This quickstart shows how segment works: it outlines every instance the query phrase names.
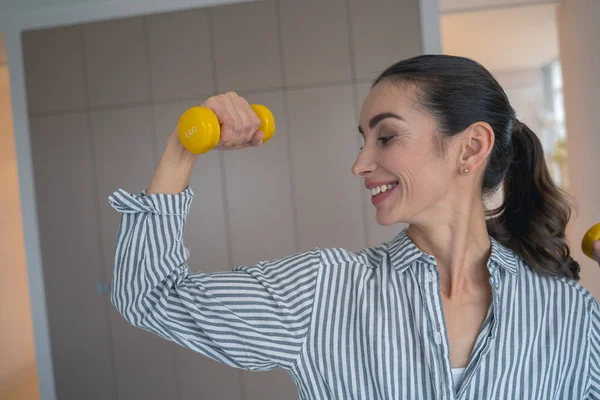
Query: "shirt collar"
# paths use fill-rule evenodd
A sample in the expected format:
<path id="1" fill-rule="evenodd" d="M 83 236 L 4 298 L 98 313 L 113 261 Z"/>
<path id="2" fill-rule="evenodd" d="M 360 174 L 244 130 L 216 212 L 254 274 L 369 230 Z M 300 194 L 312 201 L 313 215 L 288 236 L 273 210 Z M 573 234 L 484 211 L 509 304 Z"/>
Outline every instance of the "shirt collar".
<path id="1" fill-rule="evenodd" d="M 413 241 L 407 235 L 407 228 L 405 228 L 393 239 L 388 242 L 388 253 L 391 263 L 399 273 L 404 272 L 416 259 L 423 259 L 430 262 L 436 261 L 433 256 L 426 253 L 419 249 Z M 490 235 L 491 247 L 491 252 L 488 261 L 488 268 L 492 271 L 499 267 L 514 275 L 518 275 L 518 256 L 511 250 L 505 247 L 492 237 Z"/>

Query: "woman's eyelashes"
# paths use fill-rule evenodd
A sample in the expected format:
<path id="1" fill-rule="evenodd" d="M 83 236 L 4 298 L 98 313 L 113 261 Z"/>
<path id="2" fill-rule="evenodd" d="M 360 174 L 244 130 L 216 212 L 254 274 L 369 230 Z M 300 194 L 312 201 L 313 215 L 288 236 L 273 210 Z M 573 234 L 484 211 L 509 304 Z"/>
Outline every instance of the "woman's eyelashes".
<path id="1" fill-rule="evenodd" d="M 387 135 L 378 137 L 377 140 L 378 141 L 380 141 L 384 146 L 388 144 L 396 135 L 392 135 Z"/>
<path id="2" fill-rule="evenodd" d="M 385 147 L 387 145 L 394 139 L 397 137 L 397 134 L 389 133 L 383 134 L 382 132 L 378 138 L 377 136 L 376 141 Z M 364 145 L 359 149 L 363 151 Z"/>

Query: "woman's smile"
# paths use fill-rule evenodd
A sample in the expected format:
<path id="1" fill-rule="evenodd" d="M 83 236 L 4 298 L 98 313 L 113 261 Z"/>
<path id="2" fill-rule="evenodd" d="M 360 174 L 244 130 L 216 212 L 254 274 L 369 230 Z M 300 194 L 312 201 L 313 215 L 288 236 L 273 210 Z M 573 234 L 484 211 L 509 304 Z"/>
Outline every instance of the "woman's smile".
<path id="1" fill-rule="evenodd" d="M 394 192 L 398 185 L 398 181 L 394 182 L 378 182 L 366 183 L 366 188 L 371 191 L 372 195 L 371 200 L 374 206 L 378 206 L 380 204 Z"/>

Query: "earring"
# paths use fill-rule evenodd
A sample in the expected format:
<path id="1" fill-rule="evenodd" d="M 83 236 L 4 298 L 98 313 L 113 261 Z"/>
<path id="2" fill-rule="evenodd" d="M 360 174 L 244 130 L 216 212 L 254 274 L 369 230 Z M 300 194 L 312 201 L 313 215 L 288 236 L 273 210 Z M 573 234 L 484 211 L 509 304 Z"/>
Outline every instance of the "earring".
<path id="1" fill-rule="evenodd" d="M 469 170 L 467 169 L 466 169 L 463 171 L 465 175 L 468 174 Z"/>

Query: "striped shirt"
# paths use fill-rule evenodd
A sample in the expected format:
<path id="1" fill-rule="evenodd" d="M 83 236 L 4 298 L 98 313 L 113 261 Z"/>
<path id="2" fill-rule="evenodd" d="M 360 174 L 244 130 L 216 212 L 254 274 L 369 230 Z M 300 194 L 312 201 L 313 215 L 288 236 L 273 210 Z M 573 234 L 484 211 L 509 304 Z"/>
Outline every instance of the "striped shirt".
<path id="1" fill-rule="evenodd" d="M 129 323 L 230 366 L 255 371 L 280 367 L 286 370 L 297 385 L 300 399 L 600 399 L 600 303 L 578 283 L 570 279 L 542 277 L 534 272 L 514 253 L 491 238 L 491 254 L 487 263 L 493 298 L 458 389 L 454 390 L 436 260 L 418 248 L 403 230 L 391 241 L 357 253 L 338 248 L 330 249 L 315 248 L 280 259 L 236 267 L 227 272 L 193 273 L 188 268 L 189 251 L 183 244 L 184 227 L 194 194 L 189 186 L 178 194 L 132 194 L 119 189 L 109 197 L 109 204 L 122 215 L 116 244 L 111 302 Z"/>

